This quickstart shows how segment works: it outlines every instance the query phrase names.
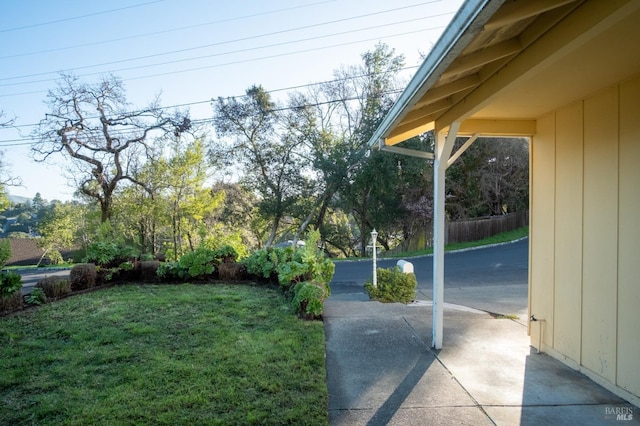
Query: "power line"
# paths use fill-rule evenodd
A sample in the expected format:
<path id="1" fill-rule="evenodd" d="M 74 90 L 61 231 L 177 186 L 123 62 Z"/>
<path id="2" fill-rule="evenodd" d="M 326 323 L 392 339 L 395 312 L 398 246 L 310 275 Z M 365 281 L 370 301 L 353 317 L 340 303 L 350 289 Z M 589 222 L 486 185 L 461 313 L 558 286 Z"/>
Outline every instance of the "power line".
<path id="1" fill-rule="evenodd" d="M 180 53 L 260 38 L 308 29 L 371 16 L 387 13 L 419 6 L 435 2 L 428 2 L 361 15 L 353 17 L 340 19 L 307 26 L 298 27 L 247 37 L 171 51 L 102 63 L 71 68 L 65 71 L 69 72 L 103 66 L 135 61 Z M 227 55 L 304 42 L 369 30 L 424 20 L 448 15 L 452 13 L 441 13 L 399 21 L 362 28 L 349 30 L 325 35 L 276 43 L 219 53 L 157 63 L 117 69 L 111 72 L 131 71 L 131 70 L 198 60 Z M 0 78 L 0 81 L 13 80 L 59 73 L 59 71 L 49 71 L 32 74 Z M 47 79 L 22 82 L 0 84 L 1 87 L 38 83 L 42 82 L 55 81 L 55 79 Z M 426 31 L 441 28 L 436 26 L 435 28 L 422 29 L 419 31 Z"/>
<path id="2" fill-rule="evenodd" d="M 179 70 L 136 77 L 127 78 L 126 81 L 131 81 L 155 77 L 178 74 L 188 72 L 197 71 L 225 66 L 234 65 L 262 60 L 271 59 L 322 50 L 374 41 L 379 41 L 381 37 L 375 37 L 366 39 L 348 42 L 348 43 L 343 42 L 337 44 L 331 45 L 308 49 L 299 50 L 295 51 L 247 59 L 212 65 L 186 69 Z M 413 31 L 405 32 L 384 37 L 384 39 L 429 31 L 442 28 L 443 27 L 433 27 L 435 28 L 424 29 Z M 98 75 L 103 73 L 93 73 L 91 74 L 85 74 L 84 76 Z"/>
<path id="3" fill-rule="evenodd" d="M 334 103 L 354 101 L 361 99 L 358 97 L 332 99 L 325 101 L 275 108 L 270 111 L 275 112 L 279 112 L 309 107 L 317 107 Z M 30 145 L 41 139 L 35 136 L 25 138 L 0 140 L 1 147 L 21 146 Z M 297 88 L 309 87 L 320 84 L 334 82 L 345 81 L 348 79 L 338 79 L 329 81 L 273 90 L 266 93 L 272 93 L 278 91 L 290 90 Z M 158 108 L 163 109 L 175 108 L 180 106 L 191 105 L 206 103 L 210 103 L 214 100 L 210 99 L 206 101 L 200 101 L 177 105 Z M 213 122 L 215 118 L 204 118 L 202 119 L 194 119 L 190 121 L 195 124 L 204 124 Z M 393 89 L 381 93 L 381 95 L 389 95 L 401 93 L 403 89 Z M 128 130 L 114 131 L 112 135 L 126 134 L 131 132 Z M 38 124 L 14 126 L 12 127 L 25 127 L 30 126 L 34 127 Z M 365 75 L 349 77 L 349 79 L 357 78 L 367 76 Z M 244 97 L 245 95 L 236 97 Z"/>
<path id="4" fill-rule="evenodd" d="M 281 57 L 367 42 L 429 31 L 442 28 L 443 26 L 404 32 L 387 36 L 354 41 L 315 48 L 304 49 L 272 55 L 268 55 L 241 60 L 215 64 L 201 67 L 183 69 L 123 79 L 125 81 L 137 80 L 202 70 Z M 316 24 L 288 29 L 200 46 L 152 55 L 143 56 L 136 58 L 108 63 L 117 63 L 194 50 L 212 46 L 232 43 L 251 39 L 327 25 L 331 23 L 342 22 L 369 16 L 381 14 L 428 4 L 441 2 L 444 0 L 433 0 L 412 5 L 375 12 Z M 157 64 L 150 64 L 126 68 L 119 71 L 125 71 L 183 62 L 240 52 L 329 37 L 342 35 L 347 33 L 388 26 L 452 14 L 446 13 L 436 14 L 395 23 L 382 24 L 377 26 L 313 37 L 306 39 L 263 46 L 195 58 L 189 58 L 177 61 L 173 61 Z M 0 144 L 7 146 L 28 145 L 32 142 L 24 142 L 32 139 L 21 138 L 0 140 Z M 187 107 L 211 102 L 211 98 L 206 100 L 183 103 L 159 108 L 164 109 Z M 291 90 L 327 83 L 328 82 L 313 83 L 285 88 L 271 90 L 269 93 Z M 334 0 L 320 2 L 305 6 L 300 6 L 246 16 L 264 15 L 277 12 L 320 4 L 329 3 Z M 32 91 L 28 92 L 0 95 L 0 97 L 5 97 L 39 93 L 46 93 L 46 91 Z M 32 124 L 28 125 L 16 125 L 11 128 L 25 128 L 34 127 L 39 124 Z M 27 84 L 45 81 L 55 81 L 55 79 L 48 79 L 31 82 L 23 82 L 18 84 Z M 98 75 L 103 72 L 80 75 L 79 77 Z M 221 22 L 243 18 L 239 17 L 215 22 Z M 6 80 L 25 77 L 18 77 L 4 78 L 0 80 Z M 81 67 L 83 68 L 99 66 L 104 64 Z M 5 84 L 0 86 L 11 86 L 16 84 Z M 151 4 L 156 2 L 148 2 L 140 5 Z M 417 67 L 405 67 L 404 70 Z"/>
<path id="5" fill-rule="evenodd" d="M 270 94 L 279 92 L 283 92 L 300 89 L 308 88 L 325 84 L 335 83 L 363 77 L 367 77 L 372 74 L 360 74 L 344 78 L 334 79 L 311 83 L 269 90 L 266 92 Z M 207 103 L 211 103 L 214 98 L 210 98 L 205 100 L 195 101 L 165 106 L 158 107 L 159 110 L 175 109 L 183 107 L 187 107 L 197 105 L 201 105 Z M 38 126 L 38 123 L 33 123 L 29 124 L 13 125 L 10 128 L 25 128 Z M 407 66 L 399 69 L 398 71 L 400 72 L 418 68 L 417 64 L 416 66 Z M 233 95 L 226 98 L 241 98 L 247 96 L 244 94 L 242 95 Z M 93 119 L 98 117 L 89 117 Z M 15 139 L 17 141 L 23 139 Z M 41 93 L 39 92 L 31 92 L 34 93 Z M 4 130 L 1 127 L 0 130 Z M 134 113 L 135 111 L 130 112 Z"/>
<path id="6" fill-rule="evenodd" d="M 185 26 L 159 31 L 112 39 L 76 45 L 38 51 L 4 56 L 0 56 L 0 59 L 7 59 L 34 55 L 46 53 L 50 53 L 97 45 L 129 40 L 137 38 L 141 38 L 191 29 L 223 23 L 272 14 L 303 8 L 334 2 L 336 0 L 327 0 L 323 1 L 304 5 L 247 15 L 219 20 L 193 25 Z"/>
<path id="7" fill-rule="evenodd" d="M 156 0 L 149 2 L 113 9 L 77 16 L 39 23 L 27 25 L 5 29 L 0 29 L 0 33 L 10 32 L 15 31 L 49 25 L 58 23 L 65 22 L 82 19 L 103 14 L 107 14 L 148 5 L 162 2 L 165 0 Z"/>
<path id="8" fill-rule="evenodd" d="M 380 40 L 380 37 L 376 37 L 348 42 L 343 42 L 331 45 L 327 45 L 315 48 L 304 49 L 295 51 L 252 58 L 198 67 L 145 75 L 136 77 L 132 77 L 124 79 L 126 81 L 133 81 L 137 80 L 196 71 L 246 63 L 262 60 L 271 59 L 322 50 Z M 444 28 L 441 26 L 399 33 L 390 35 L 383 37 L 384 39 L 431 31 Z M 187 60 L 181 60 L 158 64 L 123 68 L 111 71 L 113 73 L 135 70 L 160 65 L 164 65 L 182 62 Z M 54 82 L 58 79 L 49 79 L 35 80 L 27 82 L 0 84 L 0 87 L 6 87 L 29 84 L 47 82 Z M 0 95 L 0 97 L 7 97 L 25 94 L 44 93 L 43 90 L 38 92 L 28 92 L 16 94 L 8 94 Z M 78 75 L 78 77 L 87 77 L 99 75 L 103 75 L 105 72 L 95 72 Z M 333 34 L 328 36 L 323 36 L 307 39 L 308 40 L 334 36 Z M 296 42 L 283 42 L 282 45 Z M 210 55 L 213 56 L 220 56 L 224 54 Z M 255 50 L 252 48 L 244 50 Z"/>

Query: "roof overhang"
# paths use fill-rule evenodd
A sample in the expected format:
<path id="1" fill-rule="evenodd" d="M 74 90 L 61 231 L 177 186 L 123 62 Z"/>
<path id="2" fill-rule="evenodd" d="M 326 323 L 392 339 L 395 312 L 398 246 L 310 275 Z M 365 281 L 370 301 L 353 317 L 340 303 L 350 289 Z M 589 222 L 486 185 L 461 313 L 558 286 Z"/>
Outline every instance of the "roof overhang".
<path id="1" fill-rule="evenodd" d="M 531 136 L 536 132 L 536 120 L 546 113 L 604 88 L 640 72 L 640 56 L 636 53 L 640 42 L 640 0 L 468 0 L 462 6 L 370 140 L 369 145 L 375 147 L 391 146 L 430 130 L 445 131 L 454 122 L 460 123 L 458 135 Z"/>

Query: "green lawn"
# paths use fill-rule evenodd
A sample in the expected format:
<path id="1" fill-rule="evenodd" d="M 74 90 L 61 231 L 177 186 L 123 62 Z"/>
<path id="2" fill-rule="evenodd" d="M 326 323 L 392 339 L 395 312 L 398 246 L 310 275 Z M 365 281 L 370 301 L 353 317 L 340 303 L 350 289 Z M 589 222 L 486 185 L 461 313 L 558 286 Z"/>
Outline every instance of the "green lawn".
<path id="1" fill-rule="evenodd" d="M 444 251 L 452 251 L 477 247 L 514 241 L 528 236 L 529 232 L 529 227 L 523 227 L 512 231 L 508 231 L 480 240 L 468 242 L 447 244 Z M 433 248 L 429 248 L 429 249 L 398 254 L 388 257 L 405 257 L 425 255 L 433 253 Z"/>
<path id="2" fill-rule="evenodd" d="M 0 424 L 87 425 L 168 424 L 172 425 L 243 424 L 327 424 L 327 395 L 324 356 L 324 336 L 322 323 L 298 320 L 279 291 L 256 286 L 184 285 L 119 286 L 72 297 L 11 316 L 0 318 Z"/>

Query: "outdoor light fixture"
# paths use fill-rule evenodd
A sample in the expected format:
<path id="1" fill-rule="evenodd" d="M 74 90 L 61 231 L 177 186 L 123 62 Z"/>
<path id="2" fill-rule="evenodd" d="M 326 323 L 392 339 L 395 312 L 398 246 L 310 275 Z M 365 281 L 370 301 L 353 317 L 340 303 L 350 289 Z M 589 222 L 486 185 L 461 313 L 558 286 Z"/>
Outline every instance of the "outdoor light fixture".
<path id="1" fill-rule="evenodd" d="M 377 254 L 376 243 L 378 233 L 374 228 L 371 232 L 372 243 L 373 253 L 373 287 L 376 288 L 377 286 L 377 273 L 376 268 L 377 270 L 376 261 Z"/>

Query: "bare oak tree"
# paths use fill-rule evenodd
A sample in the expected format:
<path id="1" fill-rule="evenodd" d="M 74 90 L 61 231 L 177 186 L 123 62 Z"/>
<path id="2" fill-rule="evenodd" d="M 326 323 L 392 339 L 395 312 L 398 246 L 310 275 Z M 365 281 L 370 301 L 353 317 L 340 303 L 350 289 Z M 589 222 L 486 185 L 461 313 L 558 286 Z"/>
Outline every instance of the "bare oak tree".
<path id="1" fill-rule="evenodd" d="M 70 75 L 63 74 L 55 89 L 48 92 L 47 99 L 49 112 L 40 123 L 36 133 L 38 141 L 31 149 L 35 161 L 45 161 L 51 157 L 61 155 L 71 160 L 70 165 L 76 169 L 70 172 L 70 178 L 80 193 L 98 202 L 101 210 L 101 222 L 107 222 L 111 216 L 114 192 L 121 182 L 126 181 L 142 185 L 134 177 L 134 171 L 152 150 L 151 142 L 160 137 L 173 134 L 178 135 L 189 128 L 190 122 L 187 117 L 166 117 L 156 100 L 146 108 L 139 110 L 132 110 L 126 99 L 123 81 L 115 76 L 108 76 L 94 84 L 87 84 Z"/>

